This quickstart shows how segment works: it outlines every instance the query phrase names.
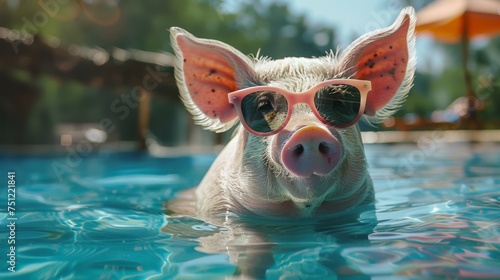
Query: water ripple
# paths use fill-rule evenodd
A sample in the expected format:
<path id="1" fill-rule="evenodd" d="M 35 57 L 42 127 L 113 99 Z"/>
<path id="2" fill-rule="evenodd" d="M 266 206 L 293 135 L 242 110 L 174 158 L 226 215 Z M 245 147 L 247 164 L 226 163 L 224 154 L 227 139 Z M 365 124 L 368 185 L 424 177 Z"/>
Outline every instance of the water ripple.
<path id="1" fill-rule="evenodd" d="M 267 279 L 333 279 L 347 277 L 354 279 L 374 278 L 385 279 L 434 279 L 479 278 L 500 279 L 500 154 L 498 146 L 445 145 L 431 152 L 417 146 L 405 145 L 386 146 L 378 145 L 367 146 L 366 151 L 376 192 L 376 223 L 314 226 L 306 225 L 256 225 L 250 230 L 235 230 L 188 217 L 176 217 L 163 214 L 163 202 L 176 196 L 177 192 L 196 185 L 201 179 L 213 160 L 213 156 L 169 158 L 156 158 L 141 154 L 127 154 L 91 156 L 82 161 L 80 166 L 61 180 L 49 166 L 61 160 L 56 157 L 8 157 L 8 162 L 19 169 L 16 234 L 17 272 L 0 271 L 0 279 L 151 279 L 219 278 L 230 277 L 241 269 L 241 262 L 253 255 L 261 263 L 271 254 L 275 262 L 267 270 Z M 252 231 L 265 233 L 266 238 L 256 238 Z M 2 212 L 0 216 L 4 225 L 7 215 Z"/>

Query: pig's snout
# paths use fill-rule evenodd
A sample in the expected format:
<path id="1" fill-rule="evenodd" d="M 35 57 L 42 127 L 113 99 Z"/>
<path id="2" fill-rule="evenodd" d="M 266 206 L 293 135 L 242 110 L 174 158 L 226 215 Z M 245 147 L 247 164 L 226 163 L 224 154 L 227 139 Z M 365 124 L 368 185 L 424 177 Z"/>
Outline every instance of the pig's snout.
<path id="1" fill-rule="evenodd" d="M 306 126 L 296 131 L 288 140 L 283 147 L 281 154 L 282 164 L 292 173 L 301 177 L 308 177 L 312 175 L 326 175 L 336 166 L 340 159 L 341 149 L 339 141 L 327 131 L 317 126 Z"/>

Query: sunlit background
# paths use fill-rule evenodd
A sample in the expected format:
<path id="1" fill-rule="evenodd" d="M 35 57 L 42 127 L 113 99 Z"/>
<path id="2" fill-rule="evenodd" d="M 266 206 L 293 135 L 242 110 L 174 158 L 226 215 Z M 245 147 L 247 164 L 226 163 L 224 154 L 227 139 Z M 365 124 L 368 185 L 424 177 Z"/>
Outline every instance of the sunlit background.
<path id="1" fill-rule="evenodd" d="M 20 148 L 74 146 L 85 142 L 93 145 L 141 149 L 148 147 L 207 147 L 225 143 L 231 134 L 216 135 L 195 126 L 179 100 L 173 74 L 171 50 L 167 28 L 178 25 L 199 37 L 221 40 L 248 54 L 260 54 L 274 58 L 290 56 L 321 56 L 331 49 L 344 48 L 353 40 L 362 34 L 391 24 L 404 6 L 411 5 L 418 10 L 432 2 L 428 0 L 375 0 L 338 1 L 316 0 L 263 0 L 257 1 L 191 0 L 174 1 L 92 0 L 52 0 L 36 1 L 0 0 L 0 145 Z M 496 36 L 474 38 L 469 44 L 468 59 L 474 95 L 474 119 L 470 121 L 470 111 L 462 66 L 462 44 L 443 44 L 426 35 L 417 38 L 418 66 L 414 85 L 404 108 L 379 128 L 361 124 L 363 131 L 397 131 L 447 129 L 459 129 L 492 130 L 500 128 L 500 39 Z"/>

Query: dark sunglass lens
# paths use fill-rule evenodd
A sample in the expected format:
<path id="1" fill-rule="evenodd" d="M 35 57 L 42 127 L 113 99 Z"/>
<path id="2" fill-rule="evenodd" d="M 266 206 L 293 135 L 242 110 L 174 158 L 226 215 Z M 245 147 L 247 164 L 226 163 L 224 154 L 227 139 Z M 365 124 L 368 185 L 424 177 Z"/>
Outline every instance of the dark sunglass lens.
<path id="1" fill-rule="evenodd" d="M 250 128 L 259 133 L 268 133 L 276 130 L 285 122 L 287 114 L 288 104 L 286 99 L 282 94 L 271 92 L 257 92 L 246 95 L 241 102 L 241 108 L 244 120 Z"/>
<path id="2" fill-rule="evenodd" d="M 342 84 L 330 85 L 322 88 L 315 94 L 314 102 L 317 110 L 324 119 L 332 125 L 343 125 L 352 121 L 357 117 L 361 104 L 361 95 L 358 89 L 354 86 Z"/>

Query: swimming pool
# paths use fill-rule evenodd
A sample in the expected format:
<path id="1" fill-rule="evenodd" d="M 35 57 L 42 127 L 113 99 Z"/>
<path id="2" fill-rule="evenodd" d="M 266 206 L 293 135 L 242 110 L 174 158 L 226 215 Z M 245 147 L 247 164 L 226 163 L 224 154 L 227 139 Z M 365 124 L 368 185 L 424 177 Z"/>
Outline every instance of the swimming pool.
<path id="1" fill-rule="evenodd" d="M 218 233 L 223 233 L 226 229 L 187 217 L 166 218 L 163 202 L 199 182 L 216 155 L 206 155 L 160 158 L 138 153 L 102 153 L 76 159 L 67 156 L 37 156 L 3 155 L 0 160 L 1 184 L 5 187 L 1 199 L 2 279 L 216 279 L 233 275 L 238 268 L 225 252 L 207 253 L 200 249 L 200 239 Z M 348 226 L 324 226 L 321 231 L 307 228 L 277 226 L 272 231 L 276 238 L 271 249 L 274 260 L 266 272 L 267 279 L 332 279 L 342 276 L 352 279 L 378 279 L 463 278 L 500 278 L 500 149 L 498 144 L 454 144 L 435 142 L 422 142 L 417 145 L 366 145 L 366 152 L 376 192 L 376 220 L 367 239 L 343 239 L 334 234 L 324 234 L 332 231 L 355 232 Z M 8 171 L 15 172 L 15 208 L 12 216 L 7 212 Z M 8 241 L 15 239 L 14 263 L 8 261 L 13 259 Z M 15 272 L 8 271 L 14 264 Z"/>

